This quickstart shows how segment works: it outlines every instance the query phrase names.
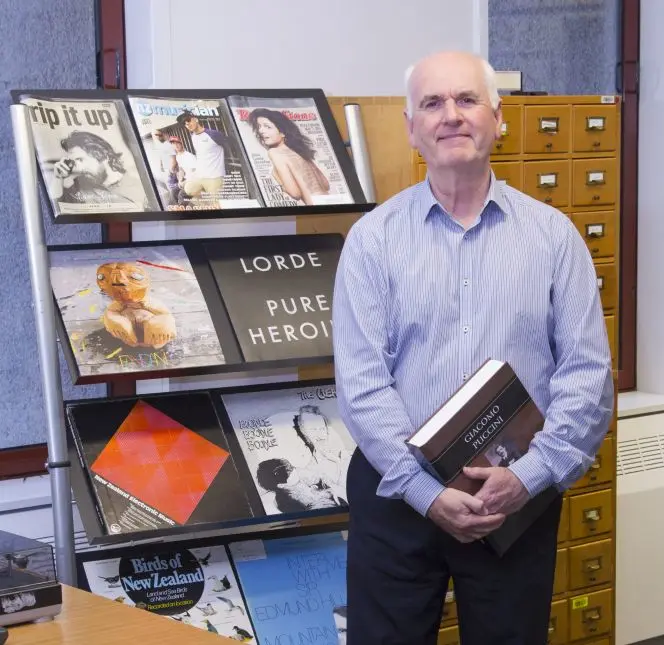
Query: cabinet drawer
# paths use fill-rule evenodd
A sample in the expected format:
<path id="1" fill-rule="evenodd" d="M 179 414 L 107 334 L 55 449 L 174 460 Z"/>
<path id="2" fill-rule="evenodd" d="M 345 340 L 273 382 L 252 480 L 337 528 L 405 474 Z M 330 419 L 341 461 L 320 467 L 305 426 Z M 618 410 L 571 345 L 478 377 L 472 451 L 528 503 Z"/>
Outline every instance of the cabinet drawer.
<path id="1" fill-rule="evenodd" d="M 610 348 L 612 360 L 615 361 L 617 354 L 617 340 L 616 319 L 614 315 L 604 315 L 607 331 L 608 340 Z"/>
<path id="2" fill-rule="evenodd" d="M 567 590 L 568 578 L 568 554 L 567 549 L 564 548 L 557 551 L 553 593 L 556 594 L 562 593 Z"/>
<path id="3" fill-rule="evenodd" d="M 615 311 L 618 301 L 618 274 L 616 264 L 612 262 L 604 264 L 596 264 L 595 267 L 597 275 L 597 282 L 604 311 L 606 312 Z"/>
<path id="4" fill-rule="evenodd" d="M 570 598 L 570 641 L 578 640 L 608 633 L 611 628 L 612 604 L 612 590 L 605 590 Z"/>
<path id="5" fill-rule="evenodd" d="M 598 484 L 607 483 L 613 481 L 616 464 L 615 464 L 613 448 L 613 437 L 606 437 L 602 443 L 596 455 L 595 460 L 585 475 L 574 484 L 575 489 Z"/>
<path id="6" fill-rule="evenodd" d="M 557 153 L 569 151 L 571 135 L 571 106 L 553 106 L 525 106 L 524 129 L 525 133 L 524 148 L 524 153 Z"/>
<path id="7" fill-rule="evenodd" d="M 607 583 L 612 580 L 613 570 L 613 543 L 612 539 L 608 539 L 569 548 L 569 589 L 574 590 L 589 586 Z"/>
<path id="8" fill-rule="evenodd" d="M 491 165 L 497 180 L 506 181 L 507 184 L 518 190 L 523 190 L 522 165 L 520 162 L 493 162 Z"/>
<path id="9" fill-rule="evenodd" d="M 613 158 L 599 158 L 595 159 L 573 160 L 572 181 L 572 200 L 573 206 L 603 206 L 615 204 L 618 181 L 617 172 L 617 160 Z"/>
<path id="10" fill-rule="evenodd" d="M 613 526 L 612 503 L 611 490 L 606 490 L 570 497 L 570 539 L 580 539 L 610 532 Z"/>
<path id="11" fill-rule="evenodd" d="M 565 160 L 558 160 L 554 161 L 540 161 L 524 162 L 523 169 L 524 192 L 541 201 L 555 207 L 566 207 L 569 203 L 570 181 L 570 162 Z"/>
<path id="12" fill-rule="evenodd" d="M 437 640 L 437 645 L 460 645 L 460 640 L 459 631 L 457 626 L 452 626 L 454 627 L 449 627 L 440 629 Z"/>
<path id="13" fill-rule="evenodd" d="M 521 152 L 522 142 L 522 106 L 503 106 L 502 109 L 503 122 L 501 128 L 501 138 L 494 143 L 492 154 L 496 155 L 517 154 Z"/>
<path id="14" fill-rule="evenodd" d="M 571 218 L 577 229 L 584 239 L 588 247 L 593 258 L 613 258 L 615 255 L 616 244 L 615 229 L 615 211 L 598 211 L 596 212 L 572 213 Z"/>
<path id="15" fill-rule="evenodd" d="M 573 151 L 578 152 L 600 152 L 616 150 L 617 136 L 617 110 L 616 106 L 599 105 L 595 106 L 574 106 L 573 111 Z"/>
<path id="16" fill-rule="evenodd" d="M 568 617 L 568 604 L 566 599 L 552 603 L 549 623 L 547 645 L 566 645 L 568 641 L 569 628 Z"/>
<path id="17" fill-rule="evenodd" d="M 569 539 L 569 498 L 565 496 L 562 501 L 562 506 L 559 526 L 558 531 L 558 541 L 563 542 Z"/>

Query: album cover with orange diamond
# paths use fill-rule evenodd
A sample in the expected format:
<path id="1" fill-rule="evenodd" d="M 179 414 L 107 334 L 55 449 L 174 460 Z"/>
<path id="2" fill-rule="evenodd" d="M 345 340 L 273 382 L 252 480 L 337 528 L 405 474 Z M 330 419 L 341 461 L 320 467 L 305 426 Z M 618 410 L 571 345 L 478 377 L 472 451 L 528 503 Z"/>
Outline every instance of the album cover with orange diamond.
<path id="1" fill-rule="evenodd" d="M 80 461 L 95 499 L 98 519 L 109 536 L 200 524 L 240 520 L 253 516 L 209 394 L 205 392 L 184 393 L 67 404 L 66 410 L 68 423 Z"/>

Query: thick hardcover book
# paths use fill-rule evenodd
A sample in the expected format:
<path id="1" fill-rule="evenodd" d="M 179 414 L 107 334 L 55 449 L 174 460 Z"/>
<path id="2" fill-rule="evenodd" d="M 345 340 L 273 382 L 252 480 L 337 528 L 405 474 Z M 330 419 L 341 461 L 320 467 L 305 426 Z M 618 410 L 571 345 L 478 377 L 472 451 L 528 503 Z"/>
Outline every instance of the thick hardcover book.
<path id="1" fill-rule="evenodd" d="M 68 404 L 66 410 L 70 428 L 83 467 L 86 472 L 100 521 L 107 534 L 124 534 L 176 527 L 241 520 L 253 516 L 208 393 L 189 393 L 180 395 L 158 396 Z"/>
<path id="2" fill-rule="evenodd" d="M 407 440 L 408 444 L 418 449 L 433 467 L 445 485 L 474 495 L 480 488 L 483 482 L 469 478 L 462 473 L 465 466 L 492 467 L 508 467 L 527 452 L 532 438 L 543 428 L 544 418 L 518 377 L 508 363 L 496 360 L 488 360 Z M 535 520 L 559 494 L 554 488 L 549 488 L 531 500 L 518 512 L 509 516 L 501 527 L 485 538 L 485 542 L 498 554 L 503 554 Z"/>

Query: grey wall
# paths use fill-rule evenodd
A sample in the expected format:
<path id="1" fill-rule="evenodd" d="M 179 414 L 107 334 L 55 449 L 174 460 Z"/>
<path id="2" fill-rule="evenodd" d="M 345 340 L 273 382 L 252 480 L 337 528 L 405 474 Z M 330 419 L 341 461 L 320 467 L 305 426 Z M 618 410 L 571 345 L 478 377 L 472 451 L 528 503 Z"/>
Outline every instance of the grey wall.
<path id="1" fill-rule="evenodd" d="M 615 94 L 615 66 L 617 61 L 618 29 L 618 0 L 489 0 L 489 61 L 498 70 L 522 70 L 523 90 L 542 90 L 554 94 Z"/>
<path id="2" fill-rule="evenodd" d="M 0 0 L 0 24 L 3 28 L 0 45 L 0 238 L 0 353 L 0 448 L 33 444 L 45 441 L 42 395 L 27 259 L 9 108 L 11 101 L 8 90 L 30 88 L 94 88 L 96 80 L 94 8 L 93 0 Z M 46 218 L 47 243 L 100 242 L 100 225 L 54 225 Z M 106 391 L 103 387 L 73 387 L 63 368 L 64 395 L 68 398 L 81 398 Z"/>

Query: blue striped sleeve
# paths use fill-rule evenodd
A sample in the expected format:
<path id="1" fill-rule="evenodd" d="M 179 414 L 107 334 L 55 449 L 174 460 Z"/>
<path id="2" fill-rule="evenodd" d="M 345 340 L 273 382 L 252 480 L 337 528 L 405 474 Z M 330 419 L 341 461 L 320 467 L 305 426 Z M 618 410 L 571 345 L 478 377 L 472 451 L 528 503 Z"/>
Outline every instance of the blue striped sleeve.
<path id="1" fill-rule="evenodd" d="M 543 429 L 534 439 L 528 452 L 510 467 L 531 494 L 536 494 L 552 484 L 564 491 L 587 471 L 608 429 L 613 409 L 613 383 L 610 351 L 594 265 L 585 243 L 570 220 L 563 215 L 552 219 L 552 239 L 558 240 L 557 261 L 553 276 L 551 297 L 552 307 L 550 342 L 556 366 L 549 383 L 550 400 Z"/>
<path id="2" fill-rule="evenodd" d="M 384 262 L 386 250 L 378 228 L 370 226 L 372 215 L 367 215 L 353 226 L 346 239 L 337 270 L 333 302 L 334 351 L 337 392 L 341 416 L 361 451 L 382 477 L 376 493 L 381 497 L 402 499 L 423 516 L 436 498 L 445 487 L 423 468 L 404 442 L 415 429 L 401 398 L 394 387 L 393 369 L 396 357 L 389 347 L 389 305 L 391 297 Z"/>

